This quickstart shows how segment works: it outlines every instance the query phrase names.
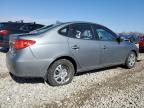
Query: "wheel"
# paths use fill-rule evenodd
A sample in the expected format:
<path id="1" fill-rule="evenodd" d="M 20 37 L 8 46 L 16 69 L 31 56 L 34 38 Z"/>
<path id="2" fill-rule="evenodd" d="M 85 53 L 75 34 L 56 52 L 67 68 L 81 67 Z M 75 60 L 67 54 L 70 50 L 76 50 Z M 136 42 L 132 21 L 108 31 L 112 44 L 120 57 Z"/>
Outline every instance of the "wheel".
<path id="1" fill-rule="evenodd" d="M 48 70 L 46 78 L 47 78 L 47 81 L 49 85 L 54 86 L 59 86 L 67 84 L 71 82 L 73 78 L 75 71 L 73 64 L 68 60 L 64 59 L 60 59 L 60 60 L 55 61 L 50 67 Z"/>
<path id="2" fill-rule="evenodd" d="M 136 54 L 133 52 L 131 52 L 128 56 L 125 63 L 126 68 L 128 68 L 129 69 L 134 67 L 136 62 Z"/>

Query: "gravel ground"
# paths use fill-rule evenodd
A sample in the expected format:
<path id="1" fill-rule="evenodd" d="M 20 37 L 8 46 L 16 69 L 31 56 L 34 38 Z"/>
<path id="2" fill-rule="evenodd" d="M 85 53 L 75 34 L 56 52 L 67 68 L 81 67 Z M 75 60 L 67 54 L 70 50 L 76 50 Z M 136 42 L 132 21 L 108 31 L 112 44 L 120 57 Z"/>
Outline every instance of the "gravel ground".
<path id="1" fill-rule="evenodd" d="M 8 71 L 5 65 L 5 53 L 0 53 L 0 108 L 37 108 L 41 107 L 46 108 L 54 108 L 61 107 L 72 108 L 70 107 L 77 108 L 88 108 L 97 107 L 101 108 L 106 107 L 112 108 L 119 107 L 130 107 L 134 108 L 136 107 L 140 108 L 144 107 L 144 69 L 144 54 L 140 54 L 140 57 L 138 62 L 135 68 L 129 70 L 118 66 L 119 67 L 112 67 L 110 68 L 93 71 L 75 76 L 73 81 L 69 84 L 61 87 L 52 87 L 44 83 L 43 79 L 28 79 L 13 77 L 10 76 Z"/>
<path id="2" fill-rule="evenodd" d="M 1 53 L 0 51 L 0 78 L 2 78 L 8 76 L 8 71 L 6 67 L 5 58 L 5 53 Z"/>

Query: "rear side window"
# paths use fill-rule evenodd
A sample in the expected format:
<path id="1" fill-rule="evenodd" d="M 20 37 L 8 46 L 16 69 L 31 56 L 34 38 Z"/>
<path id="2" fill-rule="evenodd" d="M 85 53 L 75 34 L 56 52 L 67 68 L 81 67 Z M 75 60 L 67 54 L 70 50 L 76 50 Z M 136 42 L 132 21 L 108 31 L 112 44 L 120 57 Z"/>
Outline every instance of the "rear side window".
<path id="1" fill-rule="evenodd" d="M 63 28 L 59 30 L 59 34 L 66 36 L 68 36 L 69 28 L 69 26 L 65 26 L 67 27 L 63 27 Z"/>
<path id="2" fill-rule="evenodd" d="M 70 36 L 74 38 L 81 39 L 89 40 L 93 39 L 93 33 L 91 27 L 91 25 L 89 24 L 72 24 L 70 27 Z"/>

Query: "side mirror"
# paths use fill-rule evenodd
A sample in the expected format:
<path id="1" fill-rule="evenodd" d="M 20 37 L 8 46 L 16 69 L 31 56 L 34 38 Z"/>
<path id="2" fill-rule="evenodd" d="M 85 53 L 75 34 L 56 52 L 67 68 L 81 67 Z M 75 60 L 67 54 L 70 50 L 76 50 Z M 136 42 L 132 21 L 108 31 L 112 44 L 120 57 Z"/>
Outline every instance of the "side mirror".
<path id="1" fill-rule="evenodd" d="M 124 38 L 120 36 L 117 38 L 117 40 L 119 43 L 125 40 L 124 39 Z"/>

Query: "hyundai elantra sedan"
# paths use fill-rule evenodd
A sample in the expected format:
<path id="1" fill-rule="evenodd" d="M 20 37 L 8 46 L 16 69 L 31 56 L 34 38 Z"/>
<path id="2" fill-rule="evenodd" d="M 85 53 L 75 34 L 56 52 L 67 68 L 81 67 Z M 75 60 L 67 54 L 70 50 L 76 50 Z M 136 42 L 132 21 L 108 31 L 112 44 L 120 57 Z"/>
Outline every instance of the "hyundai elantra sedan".
<path id="1" fill-rule="evenodd" d="M 36 31 L 26 34 L 19 34 L 11 36 L 10 43 L 10 47 L 9 51 L 6 56 L 7 66 L 10 72 L 14 75 L 20 77 L 41 77 L 45 79 L 51 86 L 58 86 L 67 84 L 71 82 L 75 73 L 78 73 L 90 70 L 92 70 L 111 66 L 118 65 L 125 65 L 126 68 L 134 68 L 138 55 L 138 49 L 135 44 L 125 41 L 124 41 L 108 28 L 98 24 L 86 22 L 68 22 L 66 23 L 55 24 L 50 27 L 45 27 Z"/>

